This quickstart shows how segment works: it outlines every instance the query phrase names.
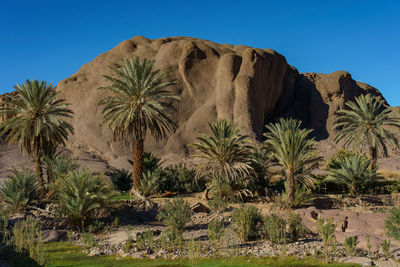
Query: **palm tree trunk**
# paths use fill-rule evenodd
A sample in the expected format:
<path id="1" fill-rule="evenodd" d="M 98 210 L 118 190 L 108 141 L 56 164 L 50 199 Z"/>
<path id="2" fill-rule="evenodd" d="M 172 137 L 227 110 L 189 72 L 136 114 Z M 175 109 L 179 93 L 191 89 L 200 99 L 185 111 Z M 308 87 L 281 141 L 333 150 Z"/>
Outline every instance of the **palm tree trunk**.
<path id="1" fill-rule="evenodd" d="M 376 148 L 374 148 L 371 146 L 370 145 L 369 149 L 371 161 L 370 169 L 371 171 L 376 168 L 377 164 L 377 155 Z"/>
<path id="2" fill-rule="evenodd" d="M 142 139 L 136 139 L 134 143 L 134 149 L 133 147 L 134 157 L 133 161 L 132 186 L 132 190 L 135 190 L 140 191 L 140 186 L 143 173 L 143 168 L 144 148 L 144 140 Z"/>
<path id="3" fill-rule="evenodd" d="M 295 199 L 295 193 L 296 195 L 295 188 L 295 182 L 293 173 L 290 171 L 288 172 L 287 181 L 287 187 L 288 203 L 291 208 L 294 203 Z"/>
<path id="4" fill-rule="evenodd" d="M 35 170 L 38 181 L 39 192 L 42 194 L 44 194 L 46 190 L 45 189 L 44 185 L 43 172 L 41 160 L 42 159 L 38 156 L 36 156 L 35 159 Z"/>

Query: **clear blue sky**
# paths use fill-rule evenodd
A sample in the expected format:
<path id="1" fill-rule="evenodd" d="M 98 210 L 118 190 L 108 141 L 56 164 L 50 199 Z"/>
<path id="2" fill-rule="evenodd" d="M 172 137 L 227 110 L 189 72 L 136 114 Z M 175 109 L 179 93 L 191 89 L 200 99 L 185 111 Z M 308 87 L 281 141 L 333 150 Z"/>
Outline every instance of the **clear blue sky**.
<path id="1" fill-rule="evenodd" d="M 169 36 L 188 36 L 202 38 L 221 43 L 242 44 L 262 48 L 272 48 L 285 56 L 288 62 L 302 72 L 317 72 L 328 73 L 338 70 L 347 70 L 352 74 L 354 79 L 368 83 L 378 88 L 392 105 L 400 105 L 400 10 L 400 1 L 377 0 L 373 1 L 365 0 L 330 1 L 326 0 L 310 1 L 233 1 L 193 1 L 189 0 L 181 1 L 84 1 L 0 0 L 0 93 L 12 90 L 13 85 L 22 82 L 27 78 L 48 80 L 56 83 L 74 73 L 84 64 L 92 60 L 99 54 L 112 48 L 122 41 L 137 35 L 141 35 L 149 38 L 159 38 Z"/>

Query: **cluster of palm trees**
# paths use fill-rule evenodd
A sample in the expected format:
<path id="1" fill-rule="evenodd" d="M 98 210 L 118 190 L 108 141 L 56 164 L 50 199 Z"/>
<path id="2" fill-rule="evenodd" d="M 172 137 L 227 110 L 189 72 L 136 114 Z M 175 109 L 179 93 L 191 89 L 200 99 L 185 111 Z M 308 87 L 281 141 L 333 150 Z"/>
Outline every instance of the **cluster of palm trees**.
<path id="1" fill-rule="evenodd" d="M 277 122 L 266 126 L 265 140 L 260 149 L 256 149 L 249 136 L 240 134 L 241 128 L 237 125 L 226 120 L 220 120 L 210 125 L 211 135 L 201 133 L 195 142 L 191 146 L 194 152 L 193 156 L 201 159 L 197 172 L 197 178 L 207 178 L 210 182 L 205 193 L 205 197 L 213 186 L 224 183 L 232 187 L 238 187 L 253 176 L 255 168 L 265 170 L 265 160 L 256 160 L 263 158 L 281 167 L 282 173 L 286 180 L 288 202 L 292 204 L 299 187 L 313 187 L 312 171 L 322 159 L 317 152 L 315 139 L 309 138 L 311 130 L 301 129 L 301 121 L 290 119 L 281 119 Z M 111 95 L 101 99 L 99 104 L 102 108 L 103 118 L 103 125 L 112 130 L 115 141 L 132 144 L 133 160 L 132 191 L 140 190 L 143 168 L 144 144 L 146 136 L 150 134 L 157 140 L 164 138 L 177 127 L 171 117 L 175 104 L 180 98 L 165 88 L 174 84 L 174 80 L 169 79 L 166 71 L 154 70 L 154 61 L 136 58 L 122 60 L 118 66 L 110 66 L 113 75 L 103 75 L 111 84 L 98 89 L 109 91 Z M 28 81 L 15 86 L 16 94 L 8 96 L 6 100 L 7 104 L 0 111 L 7 119 L 0 123 L 0 134 L 4 135 L 8 143 L 18 143 L 22 151 L 28 154 L 35 163 L 36 174 L 41 193 L 46 191 L 43 170 L 43 158 L 53 156 L 59 145 L 65 145 L 69 134 L 73 134 L 73 128 L 68 120 L 73 114 L 65 100 L 57 97 L 58 93 L 54 86 L 43 81 Z M 353 146 L 361 150 L 367 147 L 371 161 L 366 163 L 371 171 L 375 170 L 378 156 L 388 154 L 387 142 L 398 149 L 399 143 L 393 129 L 400 128 L 400 121 L 382 101 L 369 94 L 357 97 L 355 102 L 347 102 L 345 108 L 337 112 L 338 118 L 335 127 L 337 131 L 335 142 L 342 142 L 345 147 Z M 354 157 L 343 162 L 341 170 L 359 164 L 361 174 L 365 168 L 360 158 Z M 331 172 L 333 176 L 342 174 Z"/>

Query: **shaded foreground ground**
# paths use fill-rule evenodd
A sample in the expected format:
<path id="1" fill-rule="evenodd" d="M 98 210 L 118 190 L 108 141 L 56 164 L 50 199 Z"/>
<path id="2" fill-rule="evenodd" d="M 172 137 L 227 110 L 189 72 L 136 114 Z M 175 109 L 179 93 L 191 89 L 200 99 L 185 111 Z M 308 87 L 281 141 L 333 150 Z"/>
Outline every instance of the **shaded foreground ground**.
<path id="1" fill-rule="evenodd" d="M 66 242 L 56 242 L 45 245 L 47 257 L 45 266 L 112 266 L 158 267 L 167 266 L 181 267 L 200 266 L 241 266 L 245 267 L 256 266 L 350 266 L 357 266 L 359 265 L 341 264 L 327 264 L 311 259 L 306 259 L 302 260 L 285 257 L 254 258 L 242 257 L 215 259 L 204 259 L 192 260 L 188 259 L 176 260 L 161 260 L 139 259 L 126 258 L 122 259 L 118 259 L 114 256 L 96 256 L 90 257 L 83 253 L 81 247 L 72 245 Z M 16 254 L 10 249 L 2 249 L 0 252 L 0 259 L 9 266 L 18 267 L 26 267 L 41 266 L 25 256 Z"/>

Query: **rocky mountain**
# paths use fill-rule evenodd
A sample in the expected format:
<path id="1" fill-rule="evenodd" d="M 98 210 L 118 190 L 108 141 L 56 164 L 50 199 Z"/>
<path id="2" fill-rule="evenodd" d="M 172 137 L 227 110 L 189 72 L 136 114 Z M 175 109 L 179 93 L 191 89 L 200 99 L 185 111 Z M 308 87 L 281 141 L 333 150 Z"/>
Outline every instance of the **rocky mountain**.
<path id="1" fill-rule="evenodd" d="M 378 90 L 366 84 L 353 80 L 350 74 L 344 71 L 338 71 L 330 74 L 310 73 L 299 73 L 296 68 L 288 64 L 284 56 L 271 49 L 259 49 L 241 45 L 219 44 L 207 40 L 185 37 L 164 38 L 151 40 L 140 36 L 136 36 L 121 43 L 111 50 L 100 55 L 90 62 L 82 66 L 77 73 L 59 82 L 57 86 L 61 96 L 69 102 L 75 114 L 71 122 L 75 129 L 75 135 L 70 137 L 69 147 L 98 153 L 113 165 L 122 167 L 130 156 L 129 146 L 113 142 L 111 132 L 100 125 L 102 117 L 97 102 L 106 92 L 97 88 L 108 83 L 102 75 L 111 73 L 107 66 L 118 64 L 120 60 L 136 56 L 154 60 L 156 69 L 169 69 L 171 78 L 176 79 L 177 84 L 169 89 L 182 98 L 176 106 L 177 112 L 172 115 L 178 126 L 177 130 L 160 143 L 149 137 L 145 145 L 145 149 L 165 158 L 178 160 L 189 153 L 187 145 L 195 140 L 198 131 L 208 131 L 208 123 L 223 118 L 235 121 L 244 127 L 243 131 L 257 139 L 261 140 L 265 123 L 273 121 L 280 117 L 293 117 L 303 120 L 304 127 L 313 128 L 315 137 L 320 140 L 330 140 L 332 136 L 332 125 L 335 119 L 334 112 L 346 102 L 363 93 L 371 93 L 383 97 Z"/>

